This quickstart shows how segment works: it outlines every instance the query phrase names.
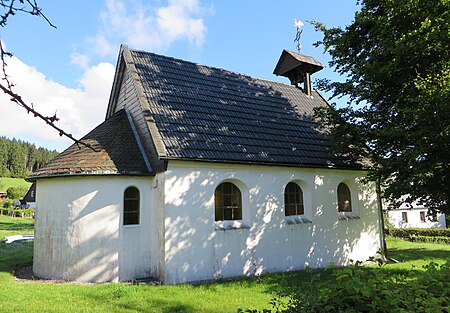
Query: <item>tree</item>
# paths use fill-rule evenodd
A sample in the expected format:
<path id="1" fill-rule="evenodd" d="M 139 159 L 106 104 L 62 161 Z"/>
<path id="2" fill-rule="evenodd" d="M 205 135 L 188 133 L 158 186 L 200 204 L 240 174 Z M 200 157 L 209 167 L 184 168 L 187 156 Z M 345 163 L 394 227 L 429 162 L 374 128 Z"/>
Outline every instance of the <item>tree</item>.
<path id="1" fill-rule="evenodd" d="M 23 186 L 18 186 L 20 187 L 9 187 L 6 192 L 7 192 L 7 198 L 12 200 L 21 199 L 24 197 L 28 190 L 28 188 Z"/>
<path id="2" fill-rule="evenodd" d="M 32 170 L 37 170 L 59 154 L 56 150 L 51 151 L 41 147 L 38 148 L 33 144 L 14 139 L 10 140 L 5 137 L 0 137 L 0 177 L 12 177 L 23 178 L 27 177 Z"/>
<path id="3" fill-rule="evenodd" d="M 397 206 L 403 195 L 408 202 L 417 201 L 433 209 L 450 213 L 450 0 L 362 0 L 360 10 L 351 24 L 343 29 L 338 27 L 329 28 L 318 22 L 312 22 L 323 35 L 323 40 L 315 44 L 324 46 L 331 56 L 330 66 L 345 78 L 340 82 L 318 81 L 319 89 L 332 92 L 332 97 L 348 97 L 348 107 L 316 110 L 316 116 L 321 124 L 329 131 L 335 140 L 337 151 L 342 154 L 363 156 L 369 163 L 368 180 L 381 182 L 384 197 Z"/>

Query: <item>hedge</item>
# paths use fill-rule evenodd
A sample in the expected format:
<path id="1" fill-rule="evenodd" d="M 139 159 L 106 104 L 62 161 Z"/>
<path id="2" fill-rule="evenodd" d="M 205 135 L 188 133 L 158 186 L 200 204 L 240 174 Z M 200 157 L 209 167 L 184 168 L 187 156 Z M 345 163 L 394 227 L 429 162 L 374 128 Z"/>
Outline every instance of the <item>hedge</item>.
<path id="1" fill-rule="evenodd" d="M 25 218 L 34 217 L 35 211 L 35 210 L 31 208 L 25 209 L 15 209 L 11 210 L 0 208 L 0 214 L 3 215 L 9 215 L 13 217 L 23 217 Z"/>
<path id="2" fill-rule="evenodd" d="M 450 237 L 450 228 L 391 228 L 387 230 L 387 234 L 394 237 L 398 237 L 407 239 L 413 236 L 438 237 Z"/>
<path id="3" fill-rule="evenodd" d="M 450 237 L 440 236 L 412 236 L 408 238 L 409 241 L 416 242 L 434 243 L 441 244 L 450 244 Z"/>

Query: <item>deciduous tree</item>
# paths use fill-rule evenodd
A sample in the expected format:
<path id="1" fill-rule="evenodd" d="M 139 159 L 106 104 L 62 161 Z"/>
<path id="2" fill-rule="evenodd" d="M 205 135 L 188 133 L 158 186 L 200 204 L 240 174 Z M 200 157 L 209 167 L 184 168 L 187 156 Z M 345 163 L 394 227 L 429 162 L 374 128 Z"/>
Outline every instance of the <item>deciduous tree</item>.
<path id="1" fill-rule="evenodd" d="M 407 196 L 407 202 L 416 200 L 431 208 L 450 213 L 450 0 L 362 0 L 360 11 L 356 13 L 354 21 L 345 28 L 327 26 L 318 22 L 313 22 L 318 30 L 323 32 L 324 38 L 316 45 L 323 45 L 332 58 L 330 66 L 343 77 L 343 81 L 333 82 L 324 79 L 318 82 L 319 88 L 333 93 L 333 97 L 347 96 L 349 100 L 347 107 L 316 111 L 317 118 L 333 135 L 338 153 L 362 156 L 369 160 L 369 179 L 381 182 L 385 197 L 397 204 L 403 195 Z"/>

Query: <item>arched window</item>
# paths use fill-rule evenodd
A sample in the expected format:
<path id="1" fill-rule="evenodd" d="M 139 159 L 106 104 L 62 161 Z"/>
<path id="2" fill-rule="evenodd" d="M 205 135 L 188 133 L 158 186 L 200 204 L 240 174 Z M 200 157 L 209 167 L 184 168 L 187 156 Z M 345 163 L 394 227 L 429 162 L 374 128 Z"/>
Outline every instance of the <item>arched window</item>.
<path id="1" fill-rule="evenodd" d="M 352 212 L 351 193 L 349 187 L 344 183 L 340 183 L 338 186 L 337 192 L 338 204 L 338 211 L 341 212 Z"/>
<path id="2" fill-rule="evenodd" d="M 139 190 L 135 187 L 128 187 L 124 193 L 124 203 L 123 208 L 124 206 L 123 217 L 123 225 L 134 225 L 139 224 L 140 216 L 140 195 Z"/>
<path id="3" fill-rule="evenodd" d="M 290 181 L 286 186 L 284 194 L 285 212 L 285 216 L 298 215 L 303 215 L 304 213 L 303 192 L 299 185 Z"/>
<path id="4" fill-rule="evenodd" d="M 215 190 L 215 221 L 236 220 L 242 220 L 242 197 L 241 192 L 237 186 L 232 183 L 228 182 L 224 182 L 218 186 Z"/>

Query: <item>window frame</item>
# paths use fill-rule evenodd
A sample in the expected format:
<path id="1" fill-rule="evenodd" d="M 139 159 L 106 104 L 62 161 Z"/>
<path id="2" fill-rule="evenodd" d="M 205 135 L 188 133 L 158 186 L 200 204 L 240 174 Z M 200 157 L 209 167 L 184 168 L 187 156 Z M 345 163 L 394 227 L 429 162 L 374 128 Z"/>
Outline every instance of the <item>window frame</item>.
<path id="1" fill-rule="evenodd" d="M 284 209 L 285 217 L 296 216 L 305 216 L 304 193 L 300 185 L 292 181 L 285 186 L 284 191 Z M 289 211 L 293 210 L 288 208 L 288 206 L 294 206 L 294 214 L 289 214 Z M 289 203 L 294 197 L 294 203 Z M 296 190 L 288 190 L 290 187 Z"/>
<path id="2" fill-rule="evenodd" d="M 221 183 L 215 188 L 214 193 L 214 218 L 215 222 L 240 221 L 242 221 L 243 217 L 242 204 L 242 192 L 238 186 L 232 182 L 226 181 Z M 226 186 L 230 186 L 230 192 L 226 193 L 224 190 Z M 231 211 L 231 219 L 225 219 L 230 214 L 226 211 Z M 220 205 L 218 208 L 218 199 L 220 199 Z M 220 212 L 220 216 L 218 216 L 217 212 Z M 221 192 L 221 194 L 217 193 Z M 236 215 L 236 211 L 238 211 Z"/>
<path id="3" fill-rule="evenodd" d="M 420 222 L 422 223 L 426 223 L 426 212 L 424 211 L 420 211 L 419 214 Z"/>
<path id="4" fill-rule="evenodd" d="M 401 212 L 402 218 L 402 223 L 408 223 L 408 215 L 407 213 L 409 212 Z"/>
<path id="5" fill-rule="evenodd" d="M 350 220 L 359 219 L 359 210 L 358 191 L 358 187 L 353 182 L 345 181 L 341 181 L 338 185 L 336 189 L 337 210 L 338 214 L 338 220 Z M 349 202 L 350 210 L 341 210 L 343 200 Z M 344 190 L 345 194 L 342 193 Z"/>
<path id="6" fill-rule="evenodd" d="M 352 201 L 352 193 L 349 187 L 346 183 L 342 182 L 338 185 L 337 191 L 338 211 L 340 213 L 349 213 L 353 212 Z M 347 204 L 346 202 L 348 202 L 350 209 L 348 210 L 345 208 Z"/>
<path id="7" fill-rule="evenodd" d="M 141 193 L 139 189 L 135 186 L 129 186 L 124 190 L 123 197 L 123 208 L 122 213 L 123 217 L 122 224 L 124 226 L 135 226 L 140 225 L 141 221 Z M 127 195 L 127 191 L 137 191 L 137 195 Z M 137 214 L 137 222 L 136 217 L 132 218 L 128 217 L 133 214 Z M 133 202 L 138 208 L 129 207 Z"/>
<path id="8" fill-rule="evenodd" d="M 249 209 L 249 191 L 247 186 L 240 180 L 232 178 L 234 179 L 225 179 L 219 182 L 216 186 L 212 191 L 212 210 L 214 225 L 216 231 L 222 231 L 244 229 L 249 229 L 250 214 Z M 216 220 L 216 191 L 218 187 L 225 183 L 230 183 L 237 187 L 241 194 L 241 220 Z"/>
<path id="9" fill-rule="evenodd" d="M 287 225 L 303 224 L 307 224 L 312 223 L 313 218 L 312 203 L 312 195 L 310 186 L 302 179 L 293 179 L 286 184 L 282 190 L 280 187 L 280 199 L 283 199 L 281 204 L 282 212 L 284 219 Z M 285 196 L 286 189 L 290 183 L 297 185 L 300 189 L 302 193 L 303 207 L 303 215 L 286 215 Z"/>

